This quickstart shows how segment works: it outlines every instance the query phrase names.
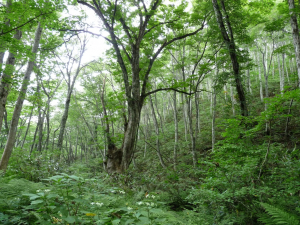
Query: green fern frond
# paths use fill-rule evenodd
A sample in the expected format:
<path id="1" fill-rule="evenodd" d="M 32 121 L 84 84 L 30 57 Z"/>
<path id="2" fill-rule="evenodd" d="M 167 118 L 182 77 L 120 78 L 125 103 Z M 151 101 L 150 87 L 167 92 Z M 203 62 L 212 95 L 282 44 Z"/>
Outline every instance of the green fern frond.
<path id="1" fill-rule="evenodd" d="M 295 216 L 280 209 L 266 203 L 261 203 L 261 204 L 265 209 L 267 213 L 271 216 L 275 224 L 282 224 L 295 225 L 299 225 L 299 219 Z"/>

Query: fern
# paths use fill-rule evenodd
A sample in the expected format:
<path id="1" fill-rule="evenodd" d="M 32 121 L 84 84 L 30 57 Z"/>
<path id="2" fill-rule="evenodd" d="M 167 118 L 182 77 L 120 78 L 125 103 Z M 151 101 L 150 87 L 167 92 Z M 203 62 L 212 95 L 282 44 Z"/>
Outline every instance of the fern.
<path id="1" fill-rule="evenodd" d="M 266 216 L 261 217 L 260 220 L 260 221 L 266 223 L 264 224 L 276 225 L 274 224 L 282 225 L 280 224 L 295 225 L 299 225 L 299 219 L 295 216 L 291 214 L 273 206 L 266 203 L 261 203 L 261 205 L 265 208 L 266 212 L 272 217 L 267 218 Z"/>

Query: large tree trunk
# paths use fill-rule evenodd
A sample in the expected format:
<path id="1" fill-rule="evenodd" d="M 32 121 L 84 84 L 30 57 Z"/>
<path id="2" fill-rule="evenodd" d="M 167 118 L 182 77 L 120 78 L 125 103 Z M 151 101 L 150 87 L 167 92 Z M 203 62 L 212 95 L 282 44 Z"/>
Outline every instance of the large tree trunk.
<path id="1" fill-rule="evenodd" d="M 39 44 L 40 42 L 42 32 L 42 28 L 39 22 L 35 35 L 35 37 L 33 47 L 32 49 L 33 57 L 29 59 L 28 65 L 23 80 L 22 86 L 17 100 L 12 119 L 11 124 L 11 125 L 5 148 L 0 162 L 0 170 L 6 171 L 8 164 L 10 156 L 11 156 L 15 141 L 16 134 L 18 123 L 25 98 L 27 90 L 30 80 L 30 76 L 33 70 L 34 65 L 35 61 L 35 54 L 37 53 Z"/>
<path id="2" fill-rule="evenodd" d="M 293 39 L 295 51 L 296 60 L 297 64 L 298 82 L 298 87 L 300 87 L 300 41 L 299 30 L 297 20 L 297 13 L 292 11 L 295 10 L 295 5 L 294 0 L 288 0 L 289 7 L 290 11 L 290 21 L 292 29 Z"/>
<path id="3" fill-rule="evenodd" d="M 139 125 L 141 110 L 142 107 L 138 104 L 134 103 L 128 104 L 131 105 L 128 109 L 128 122 L 127 129 L 126 129 L 123 141 L 122 148 L 121 147 L 123 154 L 121 165 L 121 170 L 122 172 L 129 168 L 134 152 L 135 148 L 137 133 Z"/>
<path id="4" fill-rule="evenodd" d="M 218 24 L 222 35 L 228 50 L 231 59 L 234 75 L 236 87 L 237 92 L 239 97 L 241 113 L 242 116 L 248 116 L 248 111 L 246 99 L 240 73 L 240 69 L 238 59 L 237 57 L 235 44 L 232 30 L 228 15 L 225 8 L 224 0 L 221 0 L 221 2 L 222 8 L 225 14 L 224 16 L 222 14 L 217 0 L 212 0 L 213 5 Z M 227 32 L 223 21 L 223 18 L 225 15 L 225 19 L 228 30 L 228 34 Z"/>

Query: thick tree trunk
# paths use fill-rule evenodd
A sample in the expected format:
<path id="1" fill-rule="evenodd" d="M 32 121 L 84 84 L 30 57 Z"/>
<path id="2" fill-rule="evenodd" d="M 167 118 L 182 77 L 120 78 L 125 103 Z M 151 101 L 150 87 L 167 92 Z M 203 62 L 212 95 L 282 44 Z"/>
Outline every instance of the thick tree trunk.
<path id="1" fill-rule="evenodd" d="M 295 51 L 296 60 L 297 64 L 298 84 L 298 87 L 300 87 L 300 40 L 298 24 L 297 19 L 297 13 L 292 11 L 295 10 L 295 5 L 294 0 L 288 0 L 289 7 L 290 11 L 290 21 L 292 29 L 293 39 Z"/>
<path id="2" fill-rule="evenodd" d="M 245 93 L 244 94 L 244 89 L 242 83 L 239 64 L 236 52 L 236 49 L 231 26 L 229 19 L 229 17 L 226 11 L 224 3 L 224 0 L 221 0 L 221 2 L 222 8 L 225 14 L 225 19 L 228 30 L 228 34 L 227 32 L 223 21 L 223 16 L 220 10 L 220 8 L 217 0 L 212 0 L 213 5 L 218 24 L 222 35 L 228 50 L 231 59 L 234 75 L 236 87 L 237 92 L 239 97 L 241 113 L 242 116 L 248 116 L 248 111 Z"/>
<path id="3" fill-rule="evenodd" d="M 1 159 L 0 166 L 0 170 L 6 171 L 8 164 L 10 156 L 11 156 L 15 141 L 16 134 L 18 123 L 25 98 L 27 90 L 30 80 L 30 76 L 33 70 L 34 65 L 35 61 L 35 54 L 37 53 L 39 44 L 40 42 L 42 32 L 42 28 L 39 22 L 35 35 L 35 37 L 34 42 L 32 50 L 34 57 L 29 59 L 28 65 L 25 74 L 19 96 L 17 100 L 12 119 L 9 133 L 6 145 Z"/>
<path id="4" fill-rule="evenodd" d="M 129 105 L 128 110 L 128 123 L 127 128 L 125 132 L 122 147 L 122 157 L 121 168 L 121 172 L 124 172 L 129 166 L 131 162 L 134 153 L 136 141 L 137 133 L 139 126 L 140 117 L 141 109 L 141 105 L 136 103 L 137 102 L 132 102 L 135 100 L 131 100 L 128 104 Z"/>
<path id="5" fill-rule="evenodd" d="M 0 133 L 2 126 L 4 113 L 6 104 L 7 98 L 9 92 L 12 76 L 14 72 L 15 56 L 15 54 L 16 50 L 11 47 L 6 63 L 5 68 L 3 72 L 3 74 L 1 78 L 0 91 Z M 16 32 L 13 39 L 20 40 L 22 36 L 22 32 L 20 30 L 16 30 Z"/>

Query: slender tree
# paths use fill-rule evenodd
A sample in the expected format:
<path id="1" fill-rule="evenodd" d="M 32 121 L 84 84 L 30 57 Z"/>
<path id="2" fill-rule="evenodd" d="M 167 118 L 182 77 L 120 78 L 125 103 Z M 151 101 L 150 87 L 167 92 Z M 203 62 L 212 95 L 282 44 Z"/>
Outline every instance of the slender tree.
<path id="1" fill-rule="evenodd" d="M 6 144 L 0 163 L 0 170 L 6 171 L 8 165 L 9 159 L 12 153 L 15 141 L 18 123 L 25 98 L 29 83 L 30 79 L 30 76 L 33 70 L 34 65 L 36 58 L 36 54 L 38 50 L 39 44 L 41 39 L 42 31 L 42 27 L 40 23 L 39 23 L 36 30 L 33 47 L 32 48 L 32 55 L 29 60 L 25 74 L 23 80 L 22 86 L 17 100 L 12 119 L 9 133 Z"/>
<path id="2" fill-rule="evenodd" d="M 295 53 L 297 65 L 298 83 L 299 89 L 300 87 L 300 40 L 298 23 L 297 18 L 297 14 L 295 11 L 295 4 L 294 0 L 288 0 L 289 7 L 290 11 L 290 21 L 292 29 L 293 40 L 294 44 Z"/>
<path id="3" fill-rule="evenodd" d="M 213 6 L 215 13 L 217 22 L 221 32 L 223 38 L 230 55 L 232 65 L 234 76 L 236 88 L 238 95 L 240 103 L 241 115 L 244 116 L 248 116 L 248 108 L 245 95 L 244 88 L 242 83 L 240 67 L 237 55 L 237 52 L 234 38 L 233 31 L 231 25 L 229 16 L 226 10 L 224 0 L 220 0 L 222 11 L 223 9 L 223 15 L 221 11 L 219 4 L 217 0 L 212 0 Z M 227 28 L 227 30 L 225 26 L 225 25 L 226 22 Z M 224 22 L 225 19 L 225 23 Z"/>

